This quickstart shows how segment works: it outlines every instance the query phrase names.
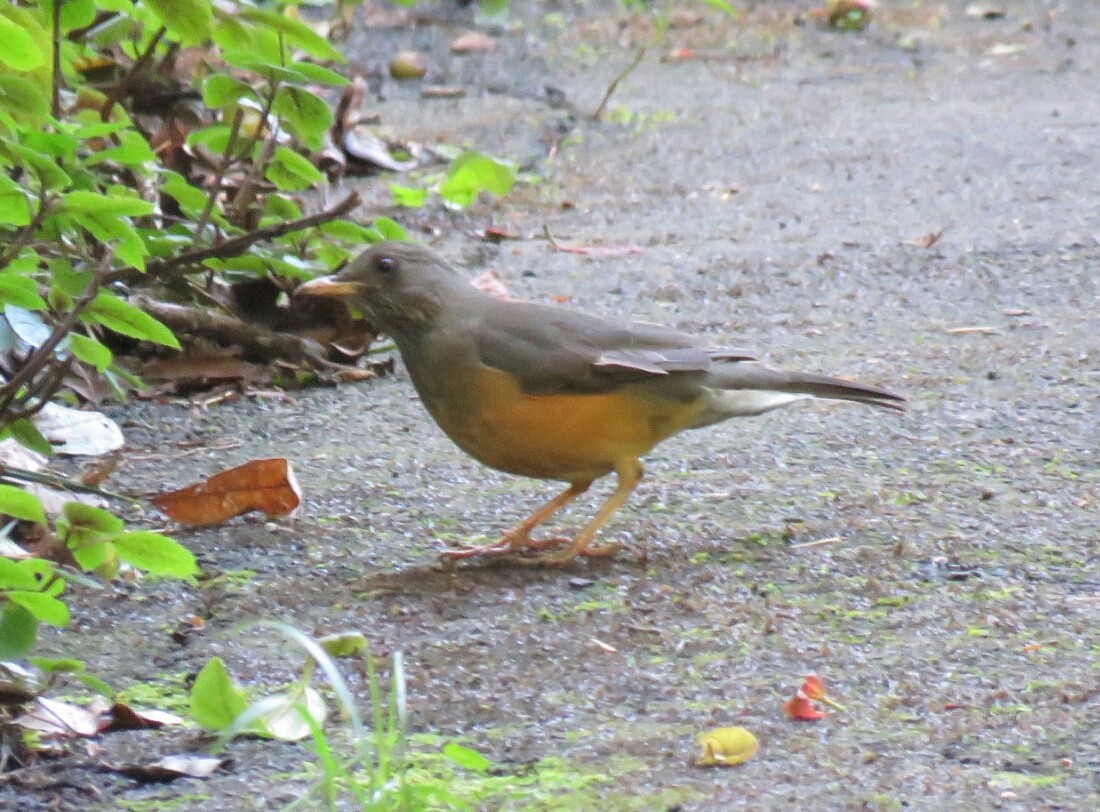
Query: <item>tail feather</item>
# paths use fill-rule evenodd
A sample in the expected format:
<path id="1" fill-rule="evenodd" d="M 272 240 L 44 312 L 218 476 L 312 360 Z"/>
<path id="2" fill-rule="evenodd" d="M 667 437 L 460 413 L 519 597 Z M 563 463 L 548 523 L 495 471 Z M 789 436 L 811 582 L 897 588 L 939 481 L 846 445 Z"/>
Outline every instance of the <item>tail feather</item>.
<path id="1" fill-rule="evenodd" d="M 807 373 L 776 370 L 759 364 L 738 362 L 714 365 L 704 384 L 713 390 L 722 390 L 717 400 L 723 401 L 731 414 L 758 414 L 803 398 L 818 398 L 856 402 L 897 411 L 903 411 L 905 398 L 885 389 L 832 377 Z"/>

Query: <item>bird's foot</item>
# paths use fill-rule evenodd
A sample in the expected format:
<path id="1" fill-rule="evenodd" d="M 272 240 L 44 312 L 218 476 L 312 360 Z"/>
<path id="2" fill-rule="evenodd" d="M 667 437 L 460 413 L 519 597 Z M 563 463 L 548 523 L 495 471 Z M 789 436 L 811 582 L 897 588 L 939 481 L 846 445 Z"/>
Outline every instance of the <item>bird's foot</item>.
<path id="1" fill-rule="evenodd" d="M 470 546 L 454 549 L 445 550 L 440 553 L 440 559 L 447 562 L 484 557 L 496 557 L 510 554 L 515 551 L 506 538 L 491 544 Z"/>

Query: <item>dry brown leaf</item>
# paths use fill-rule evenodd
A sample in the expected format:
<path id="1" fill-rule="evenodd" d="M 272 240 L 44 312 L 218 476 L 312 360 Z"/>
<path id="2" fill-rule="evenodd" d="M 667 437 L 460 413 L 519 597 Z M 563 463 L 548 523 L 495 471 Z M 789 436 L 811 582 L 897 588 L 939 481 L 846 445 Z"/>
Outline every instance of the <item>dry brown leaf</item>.
<path id="1" fill-rule="evenodd" d="M 205 481 L 178 490 L 157 495 L 151 500 L 154 505 L 175 521 L 187 526 L 204 526 L 216 524 L 250 511 L 259 510 L 269 517 L 283 516 L 292 513 L 299 505 L 301 492 L 289 462 L 284 458 L 255 460 L 215 475 Z"/>
<path id="2" fill-rule="evenodd" d="M 180 717 L 164 711 L 136 709 L 122 703 L 116 703 L 109 708 L 101 725 L 101 731 L 148 729 L 155 729 L 168 725 L 179 725 L 185 721 Z"/>
<path id="3" fill-rule="evenodd" d="M 554 250 L 561 252 L 586 256 L 594 258 L 611 258 L 641 254 L 641 249 L 634 246 L 603 246 L 581 245 L 567 245 L 559 243 L 554 243 Z"/>
<path id="4" fill-rule="evenodd" d="M 456 86 L 431 85 L 422 88 L 421 93 L 421 98 L 434 98 L 453 99 L 465 97 L 467 91 L 464 87 Z"/>
<path id="5" fill-rule="evenodd" d="M 256 381 L 264 379 L 264 370 L 260 367 L 223 354 L 203 353 L 166 358 L 155 358 L 142 368 L 142 378 L 149 381 L 168 381 L 173 382 L 196 381 L 217 382 L 240 381 Z"/>
<path id="6" fill-rule="evenodd" d="M 88 710 L 74 705 L 43 697 L 37 697 L 32 708 L 15 719 L 15 724 L 26 729 L 37 731 L 43 738 L 70 738 L 95 736 L 99 731 L 96 715 Z"/>
<path id="7" fill-rule="evenodd" d="M 923 248 L 927 249 L 933 246 L 942 236 L 943 230 L 931 232 L 923 237 L 919 240 L 919 245 Z"/>
<path id="8" fill-rule="evenodd" d="M 167 756 L 155 762 L 145 765 L 126 763 L 110 768 L 114 771 L 143 782 L 161 782 L 172 781 L 182 777 L 207 778 L 223 767 L 231 763 L 231 759 L 188 756 Z"/>
<path id="9" fill-rule="evenodd" d="M 492 38 L 485 34 L 478 32 L 470 32 L 456 38 L 451 44 L 451 51 L 456 54 L 483 53 L 491 52 L 496 50 L 497 44 Z"/>

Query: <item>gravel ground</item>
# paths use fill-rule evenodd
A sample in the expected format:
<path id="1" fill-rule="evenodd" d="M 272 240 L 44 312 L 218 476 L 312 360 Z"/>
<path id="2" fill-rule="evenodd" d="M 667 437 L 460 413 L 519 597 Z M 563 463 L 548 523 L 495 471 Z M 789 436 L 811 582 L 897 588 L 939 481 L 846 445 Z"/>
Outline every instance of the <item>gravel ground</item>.
<path id="1" fill-rule="evenodd" d="M 135 404 L 121 411 L 134 453 L 123 475 L 133 490 L 161 490 L 259 456 L 290 457 L 307 496 L 299 518 L 281 525 L 241 519 L 214 530 L 178 534 L 212 572 L 230 573 L 211 588 L 144 584 L 79 595 L 77 638 L 91 669 L 119 685 L 165 681 L 221 654 L 242 682 L 270 687 L 293 679 L 297 662 L 277 640 L 238 628 L 242 618 L 284 619 L 309 632 L 362 629 L 377 654 L 405 653 L 411 729 L 465 742 L 507 769 L 573 777 L 545 796 L 483 802 L 483 809 L 672 810 L 781 809 L 1090 810 L 1100 796 L 1100 568 L 1097 557 L 1100 510 L 1100 206 L 1095 167 L 1100 148 L 1100 14 L 1087 3 L 1008 2 L 1001 20 L 965 17 L 962 3 L 886 3 L 868 32 L 848 36 L 790 23 L 797 3 L 762 3 L 737 23 L 680 21 L 614 95 L 609 122 L 585 118 L 631 53 L 620 44 L 636 32 L 617 12 L 565 9 L 562 26 L 537 19 L 496 54 L 460 60 L 445 53 L 456 27 L 359 34 L 352 50 L 381 61 L 398 40 L 434 49 L 439 75 L 488 89 L 461 101 L 418 102 L 413 91 L 390 87 L 377 107 L 387 126 L 413 140 L 468 140 L 497 155 L 534 156 L 565 133 L 552 161 L 531 159 L 546 182 L 449 221 L 440 211 L 409 215 L 442 230 L 432 241 L 472 275 L 493 267 L 515 295 L 663 323 L 757 351 L 772 365 L 846 375 L 906 392 L 912 408 L 901 417 L 848 405 L 805 405 L 676 437 L 652 452 L 642 486 L 604 534 L 645 548 L 644 565 L 629 556 L 553 572 L 497 565 L 444 571 L 435 562 L 441 545 L 492 537 L 558 487 L 487 471 L 454 448 L 423 412 L 404 373 L 362 384 L 213 406 Z M 267 810 L 301 793 L 307 751 L 294 745 L 239 742 L 232 774 L 148 789 L 96 778 L 106 809 Z M 690 768 L 696 733 L 728 724 L 746 725 L 762 740 L 761 754 L 736 770 Z M 814 671 L 849 708 L 813 725 L 787 721 L 779 705 Z M 108 758 L 150 757 L 196 746 L 189 738 L 131 735 L 105 738 Z M 551 251 L 540 235 L 545 224 L 561 242 L 640 248 L 637 254 L 596 259 Z M 167 632 L 189 612 L 209 616 L 205 633 L 181 647 Z M 470 237 L 491 219 L 532 239 L 491 246 Z M 609 490 L 606 484 L 561 520 L 575 529 Z M 3 795 L 0 806 L 32 810 L 50 794 Z M 701 58 L 662 62 L 661 53 L 690 44 Z M 62 797 L 86 808 L 88 796 L 70 788 Z"/>

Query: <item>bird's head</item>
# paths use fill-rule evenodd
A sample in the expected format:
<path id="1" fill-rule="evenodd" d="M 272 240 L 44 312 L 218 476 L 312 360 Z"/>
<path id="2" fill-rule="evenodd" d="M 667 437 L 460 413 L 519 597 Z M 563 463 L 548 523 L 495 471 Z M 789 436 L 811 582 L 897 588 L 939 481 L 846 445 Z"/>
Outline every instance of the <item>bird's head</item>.
<path id="1" fill-rule="evenodd" d="M 334 275 L 314 279 L 298 287 L 294 296 L 320 296 L 340 298 L 362 311 L 382 330 L 391 335 L 409 332 L 429 326 L 434 319 L 447 292 L 461 282 L 460 277 L 442 258 L 424 246 L 405 242 L 383 242 L 371 246 Z"/>

